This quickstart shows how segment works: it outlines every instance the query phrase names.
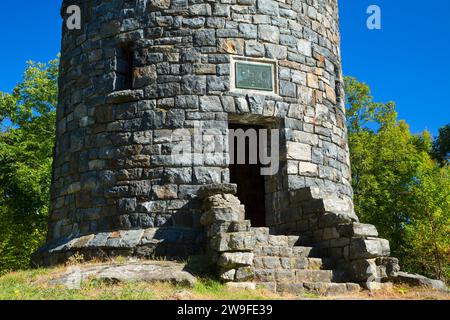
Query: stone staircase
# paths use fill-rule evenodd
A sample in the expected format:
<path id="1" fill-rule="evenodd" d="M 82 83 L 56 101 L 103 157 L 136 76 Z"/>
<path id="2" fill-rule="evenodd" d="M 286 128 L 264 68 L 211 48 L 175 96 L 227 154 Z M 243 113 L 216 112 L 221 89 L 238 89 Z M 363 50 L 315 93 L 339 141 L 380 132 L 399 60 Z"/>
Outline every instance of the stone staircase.
<path id="1" fill-rule="evenodd" d="M 301 246 L 296 245 L 300 242 L 299 236 L 283 236 L 269 235 L 269 228 L 250 228 L 256 234 L 256 240 L 253 263 L 254 271 L 254 281 L 272 291 L 299 294 L 306 292 L 311 292 L 319 294 L 330 295 L 360 292 L 360 286 L 355 283 L 344 283 L 344 272 L 337 270 L 333 270 L 331 260 L 324 258 L 320 258 L 317 248 Z"/>
<path id="2" fill-rule="evenodd" d="M 399 271 L 398 260 L 389 256 L 389 242 L 378 237 L 378 232 L 374 226 L 359 223 L 349 201 L 324 194 L 318 188 L 307 188 L 290 192 L 285 211 L 281 212 L 281 220 L 271 228 L 253 228 L 249 220 L 245 220 L 245 208 L 235 195 L 236 185 L 212 185 L 202 187 L 199 197 L 203 202 L 203 214 L 200 221 L 205 228 L 207 237 L 207 246 L 218 268 L 218 274 L 221 280 L 228 283 L 259 284 L 271 290 L 279 292 L 301 293 L 307 291 L 328 295 L 351 293 L 359 291 L 360 285 L 369 290 L 383 288 L 391 278 Z"/>

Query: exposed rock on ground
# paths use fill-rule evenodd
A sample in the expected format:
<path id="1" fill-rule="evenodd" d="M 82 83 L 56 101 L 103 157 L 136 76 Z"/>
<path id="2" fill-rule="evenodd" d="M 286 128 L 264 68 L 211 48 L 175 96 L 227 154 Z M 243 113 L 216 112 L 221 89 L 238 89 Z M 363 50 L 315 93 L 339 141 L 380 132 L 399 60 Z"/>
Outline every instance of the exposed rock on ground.
<path id="1" fill-rule="evenodd" d="M 64 285 L 71 289 L 75 289 L 80 288 L 82 280 L 95 279 L 116 282 L 138 281 L 151 282 L 168 282 L 174 284 L 179 284 L 193 287 L 196 282 L 196 278 L 190 273 L 184 270 L 185 265 L 180 263 L 170 262 L 148 261 L 150 262 L 140 262 L 121 264 L 108 264 L 79 266 L 69 267 L 67 271 L 59 277 L 50 281 L 50 285 Z"/>
<path id="2" fill-rule="evenodd" d="M 425 277 L 421 275 L 416 274 L 412 274 L 404 272 L 398 272 L 397 277 L 392 279 L 395 283 L 406 284 L 411 286 L 415 286 L 427 288 L 434 289 L 442 291 L 448 291 L 448 289 L 443 281 L 431 279 Z"/>

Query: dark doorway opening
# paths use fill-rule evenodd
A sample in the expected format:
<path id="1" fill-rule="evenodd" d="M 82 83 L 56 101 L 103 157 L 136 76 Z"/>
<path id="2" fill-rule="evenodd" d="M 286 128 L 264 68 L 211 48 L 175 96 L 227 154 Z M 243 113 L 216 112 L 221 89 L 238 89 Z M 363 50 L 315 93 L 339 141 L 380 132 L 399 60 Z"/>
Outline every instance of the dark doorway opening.
<path id="1" fill-rule="evenodd" d="M 229 147 L 234 149 L 232 162 L 230 165 L 230 182 L 237 184 L 237 196 L 241 202 L 245 207 L 246 215 L 246 219 L 251 221 L 252 227 L 266 227 L 265 190 L 264 184 L 265 182 L 265 177 L 261 173 L 261 164 L 258 157 L 257 164 L 252 164 L 249 162 L 250 154 L 250 139 L 246 138 L 245 141 L 245 164 L 238 164 L 237 158 L 238 154 L 237 149 L 238 145 L 236 142 Z M 256 130 L 257 144 L 252 148 L 256 148 L 259 156 L 259 129 L 264 129 L 264 127 L 244 124 L 229 123 L 229 129 L 236 130 L 241 129 L 245 132 L 250 129 Z"/>

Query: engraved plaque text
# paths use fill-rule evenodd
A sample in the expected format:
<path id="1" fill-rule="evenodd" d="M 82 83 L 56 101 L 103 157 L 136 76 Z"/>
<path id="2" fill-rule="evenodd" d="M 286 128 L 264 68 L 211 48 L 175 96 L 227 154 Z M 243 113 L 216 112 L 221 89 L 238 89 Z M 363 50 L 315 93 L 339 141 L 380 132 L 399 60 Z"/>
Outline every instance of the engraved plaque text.
<path id="1" fill-rule="evenodd" d="M 236 82 L 235 87 L 241 89 L 247 89 L 269 91 L 274 91 L 273 76 L 273 65 L 271 64 L 254 63 L 240 62 L 236 62 L 235 65 Z"/>

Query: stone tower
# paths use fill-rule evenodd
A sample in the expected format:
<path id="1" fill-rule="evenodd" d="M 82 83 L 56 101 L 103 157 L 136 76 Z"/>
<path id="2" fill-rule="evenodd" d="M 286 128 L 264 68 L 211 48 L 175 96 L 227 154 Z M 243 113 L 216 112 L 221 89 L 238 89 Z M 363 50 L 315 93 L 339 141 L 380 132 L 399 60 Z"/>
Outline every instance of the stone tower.
<path id="1" fill-rule="evenodd" d="M 353 209 L 350 168 L 344 105 L 337 0 L 63 0 L 63 17 L 67 6 L 75 4 L 82 9 L 82 30 L 63 30 L 59 100 L 48 243 L 36 256 L 44 263 L 60 262 L 78 250 L 91 255 L 120 253 L 145 255 L 151 252 L 171 256 L 182 256 L 198 253 L 208 242 L 201 222 L 202 204 L 199 189 L 205 186 L 227 190 L 237 184 L 237 197 L 246 208 L 246 217 L 254 226 L 270 228 L 271 235 L 301 235 L 301 243 L 321 248 L 323 255 L 332 258 L 336 265 L 348 269 L 352 262 L 389 254 L 389 245 L 377 236 L 375 228 L 359 224 Z M 274 174 L 261 176 L 252 166 L 232 165 L 229 129 L 269 129 L 273 141 L 266 146 L 269 153 L 278 152 L 279 168 Z"/>

